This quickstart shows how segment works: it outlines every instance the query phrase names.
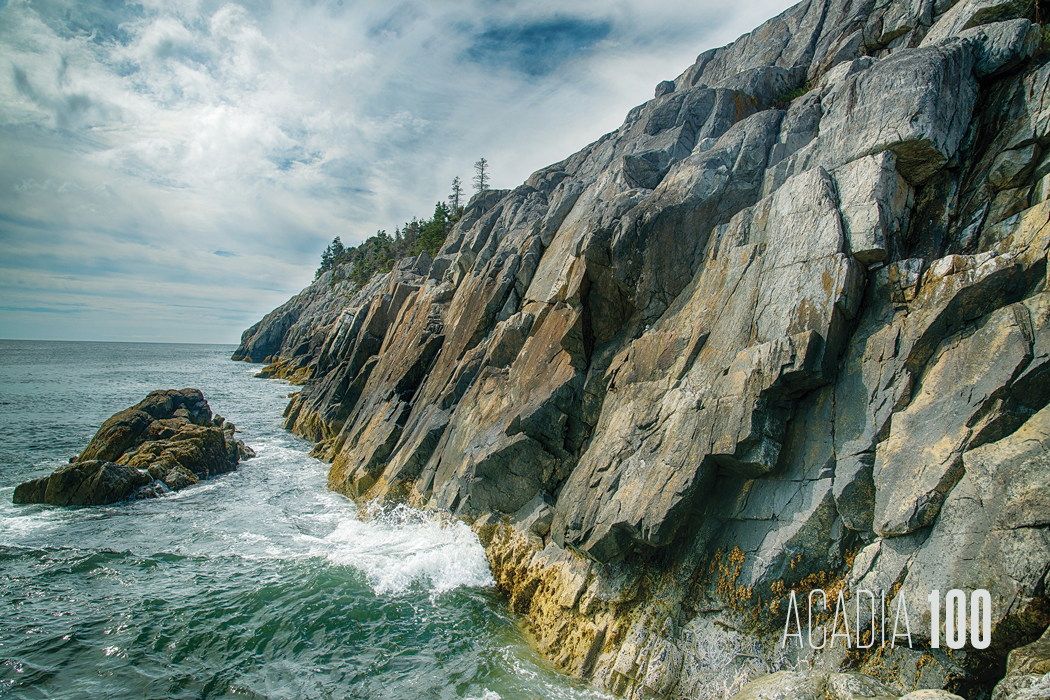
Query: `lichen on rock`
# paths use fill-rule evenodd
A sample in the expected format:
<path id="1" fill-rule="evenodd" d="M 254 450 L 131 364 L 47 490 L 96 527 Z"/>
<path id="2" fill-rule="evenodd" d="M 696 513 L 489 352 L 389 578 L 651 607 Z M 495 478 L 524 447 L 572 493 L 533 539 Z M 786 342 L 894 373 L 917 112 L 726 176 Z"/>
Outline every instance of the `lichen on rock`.
<path id="1" fill-rule="evenodd" d="M 83 452 L 50 475 L 23 483 L 15 489 L 13 499 L 16 504 L 41 503 L 63 506 L 101 505 L 139 497 L 153 497 L 194 484 L 202 479 L 235 470 L 240 460 L 255 456 L 253 450 L 235 437 L 236 427 L 222 417 L 213 415 L 201 392 L 196 389 L 154 391 L 136 405 L 117 413 L 105 421 Z"/>
<path id="2" fill-rule="evenodd" d="M 495 579 L 543 652 L 562 668 L 629 698 L 730 697 L 755 676 L 809 669 L 798 687 L 829 697 L 898 696 L 937 689 L 980 698 L 992 692 L 1011 650 L 1036 640 L 1049 623 L 1050 522 L 1045 515 L 1046 413 L 1050 398 L 1047 256 L 1050 242 L 1050 58 L 1042 38 L 1039 3 L 990 0 L 856 3 L 806 0 L 725 47 L 706 51 L 675 80 L 661 82 L 653 99 L 630 111 L 619 128 L 514 188 L 475 197 L 429 266 L 399 265 L 353 294 L 322 279 L 246 332 L 234 357 L 268 362 L 309 377 L 286 411 L 286 427 L 318 443 L 314 453 L 332 462 L 329 485 L 355 498 L 401 500 L 471 520 L 487 548 Z M 928 619 L 919 616 L 912 646 L 791 651 L 780 643 L 790 593 L 875 591 L 918 612 L 931 589 L 989 589 L 993 609 L 990 647 L 949 654 L 931 644 Z M 857 671 L 879 680 L 863 693 L 840 673 Z"/>

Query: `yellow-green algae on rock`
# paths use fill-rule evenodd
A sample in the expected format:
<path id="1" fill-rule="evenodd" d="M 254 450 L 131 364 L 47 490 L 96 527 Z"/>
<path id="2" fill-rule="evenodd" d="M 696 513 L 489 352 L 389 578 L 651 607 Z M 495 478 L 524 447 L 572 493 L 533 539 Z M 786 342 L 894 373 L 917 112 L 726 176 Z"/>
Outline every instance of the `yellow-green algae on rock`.
<path id="1" fill-rule="evenodd" d="M 254 456 L 254 452 L 235 436 L 235 426 L 219 416 L 214 416 L 200 391 L 195 389 L 153 391 L 141 402 L 114 415 L 105 421 L 83 452 L 50 475 L 21 484 L 14 490 L 14 503 L 44 503 L 63 506 L 103 505 L 134 497 L 154 497 L 168 490 L 178 490 L 212 476 L 235 470 L 240 459 Z"/>
<path id="2" fill-rule="evenodd" d="M 235 357 L 308 369 L 310 377 L 286 410 L 286 427 L 318 443 L 314 453 L 332 462 L 329 487 L 356 498 L 406 501 L 471 520 L 487 548 L 495 579 L 545 655 L 564 669 L 626 698 L 730 697 L 760 675 L 803 672 L 802 685 L 833 695 L 853 687 L 837 674 L 858 672 L 876 679 L 893 695 L 936 690 L 983 698 L 1003 676 L 1008 652 L 1037 639 L 1050 622 L 1045 576 L 1050 566 L 1050 490 L 1044 426 L 1050 398 L 1050 293 L 1046 289 L 1050 209 L 1050 68 L 1037 3 L 989 0 L 858 3 L 806 0 L 725 47 L 711 50 L 627 116 L 621 127 L 511 189 L 476 196 L 433 260 L 408 259 L 356 292 L 333 283 L 335 270 L 245 332 Z M 914 610 L 912 645 L 830 645 L 820 651 L 781 643 L 790 596 L 818 590 L 851 602 L 864 590 Z M 992 614 L 988 649 L 932 648 L 927 595 L 955 589 L 990 591 Z M 1002 700 L 1026 697 L 1019 685 L 997 691 Z"/>

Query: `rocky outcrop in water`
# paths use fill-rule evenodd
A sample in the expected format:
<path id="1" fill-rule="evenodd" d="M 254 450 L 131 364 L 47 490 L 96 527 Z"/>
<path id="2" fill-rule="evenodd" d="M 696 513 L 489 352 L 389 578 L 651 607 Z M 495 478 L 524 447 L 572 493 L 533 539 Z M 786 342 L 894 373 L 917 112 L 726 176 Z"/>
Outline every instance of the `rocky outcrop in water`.
<path id="1" fill-rule="evenodd" d="M 194 389 L 152 391 L 143 401 L 114 415 L 105 422 L 82 453 L 48 476 L 21 484 L 14 490 L 14 503 L 45 503 L 62 506 L 101 505 L 133 498 L 153 497 L 191 485 L 202 479 L 235 470 L 240 460 L 255 456 L 253 451 L 235 436 L 235 425 L 212 413 L 201 392 Z"/>
<path id="2" fill-rule="evenodd" d="M 947 688 L 970 698 L 987 697 L 1004 672 L 1008 652 L 1037 639 L 1050 622 L 1045 577 L 1050 566 L 1050 293 L 1046 288 L 1050 225 L 1050 61 L 1037 3 L 994 0 L 807 0 L 723 48 L 706 51 L 679 78 L 659 84 L 655 98 L 631 111 L 620 128 L 515 188 L 476 197 L 434 260 L 410 260 L 353 295 L 323 278 L 245 333 L 236 357 L 276 359 L 310 376 L 286 411 L 287 428 L 317 442 L 317 454 L 331 461 L 330 486 L 353 497 L 402 500 L 469 518 L 485 543 L 498 585 L 531 628 L 538 647 L 562 668 L 630 698 L 729 697 L 755 676 L 804 665 L 811 674 L 854 670 L 880 679 L 896 696 L 920 688 Z M 912 644 L 799 646 L 782 643 L 790 591 L 839 593 L 852 604 L 864 589 L 912 612 Z M 933 647 L 928 594 L 953 589 L 991 593 L 991 640 L 986 649 Z"/>

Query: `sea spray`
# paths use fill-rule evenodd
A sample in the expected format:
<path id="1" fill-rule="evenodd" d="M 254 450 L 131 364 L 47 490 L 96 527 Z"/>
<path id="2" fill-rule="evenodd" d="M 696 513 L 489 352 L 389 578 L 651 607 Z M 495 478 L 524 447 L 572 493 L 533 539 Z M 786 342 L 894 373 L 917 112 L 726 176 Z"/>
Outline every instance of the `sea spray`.
<path id="1" fill-rule="evenodd" d="M 318 542 L 311 552 L 324 555 L 333 563 L 352 567 L 364 573 L 370 586 L 377 595 L 400 594 L 414 586 L 421 587 L 432 595 L 438 595 L 462 587 L 482 587 L 494 585 L 483 549 L 474 533 L 462 522 L 444 519 L 439 515 L 414 509 L 402 504 L 385 508 L 374 504 L 364 510 L 362 519 L 347 517 L 340 522 L 334 531 Z"/>
<path id="2" fill-rule="evenodd" d="M 253 379 L 251 367 L 228 361 L 229 347 L 0 341 L 0 423 L 6 439 L 0 443 L 0 649 L 0 696 L 15 698 L 192 698 L 222 696 L 269 698 L 423 698 L 578 699 L 605 697 L 553 670 L 530 646 L 492 584 L 480 545 L 467 526 L 406 508 L 370 509 L 362 516 L 353 502 L 326 489 L 326 465 L 307 456 L 310 444 L 283 431 L 280 415 L 289 387 L 281 381 Z M 158 499 L 70 509 L 10 503 L 14 484 L 49 472 L 83 446 L 106 417 L 157 386 L 204 386 L 214 410 L 233 417 L 259 455 L 233 472 Z"/>

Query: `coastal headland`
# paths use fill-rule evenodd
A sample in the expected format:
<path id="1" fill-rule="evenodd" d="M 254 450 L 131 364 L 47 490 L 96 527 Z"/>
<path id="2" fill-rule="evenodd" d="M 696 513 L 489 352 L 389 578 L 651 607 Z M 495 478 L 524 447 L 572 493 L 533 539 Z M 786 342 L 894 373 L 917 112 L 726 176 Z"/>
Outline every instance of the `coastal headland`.
<path id="1" fill-rule="evenodd" d="M 1048 696 L 1046 576 L 1050 560 L 1050 296 L 1046 288 L 1050 225 L 1050 44 L 1041 22 L 1050 12 L 1042 3 L 987 0 L 805 0 L 724 48 L 711 49 L 629 114 L 621 127 L 511 189 L 475 195 L 435 256 L 408 257 L 360 287 L 338 266 L 245 332 L 233 359 L 268 363 L 267 374 L 303 384 L 286 409 L 286 428 L 317 443 L 314 454 L 331 462 L 329 486 L 355 499 L 405 502 L 467 519 L 485 546 L 495 579 L 545 655 L 564 670 L 626 698 L 867 698 L 896 696 L 1016 699 Z M 873 637 L 879 624 L 905 624 L 898 611 L 906 609 L 908 636 Z"/>

